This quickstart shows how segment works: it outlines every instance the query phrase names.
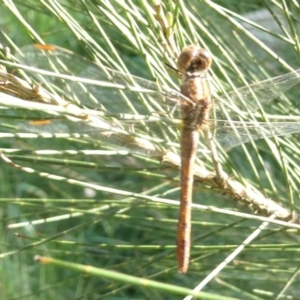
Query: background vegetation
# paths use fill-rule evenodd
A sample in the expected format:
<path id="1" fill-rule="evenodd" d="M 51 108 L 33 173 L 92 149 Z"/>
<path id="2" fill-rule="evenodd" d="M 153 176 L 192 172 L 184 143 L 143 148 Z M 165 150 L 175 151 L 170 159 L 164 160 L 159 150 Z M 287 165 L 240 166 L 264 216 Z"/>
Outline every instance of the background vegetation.
<path id="1" fill-rule="evenodd" d="M 193 245 L 190 267 L 187 274 L 177 274 L 175 240 L 178 213 L 179 181 L 178 171 L 147 154 L 119 152 L 111 147 L 109 154 L 87 155 L 83 152 L 72 155 L 65 152 L 58 155 L 41 155 L 31 150 L 83 150 L 108 149 L 102 140 L 88 141 L 77 139 L 26 139 L 1 135 L 0 148 L 20 149 L 24 152 L 5 154 L 15 163 L 36 170 L 28 173 L 1 160 L 0 177 L 1 249 L 0 260 L 0 299 L 181 299 L 199 283 L 203 284 L 201 299 L 297 299 L 299 292 L 298 234 L 287 221 L 283 226 L 273 224 L 271 219 L 253 240 L 244 243 L 248 246 L 228 264 L 224 264 L 236 248 L 259 229 L 265 219 L 243 203 L 237 203 L 218 190 L 197 182 L 194 189 L 194 202 L 200 206 L 193 208 Z M 286 73 L 299 67 L 299 5 L 295 2 L 253 1 L 249 2 L 233 1 L 166 1 L 156 3 L 161 10 L 160 19 L 152 1 L 32 1 L 0 1 L 2 58 L 9 62 L 8 47 L 13 54 L 26 45 L 43 42 L 63 47 L 106 66 L 134 74 L 176 88 L 180 81 L 165 68 L 164 61 L 175 66 L 176 52 L 185 45 L 197 43 L 213 52 L 214 62 L 210 75 L 214 97 L 250 83 Z M 299 194 L 299 136 L 295 135 L 272 137 L 242 145 L 227 152 L 220 146 L 220 159 L 226 172 L 245 185 L 258 190 L 264 195 L 292 211 L 298 212 Z M 299 115 L 298 86 L 252 114 L 258 120 L 266 120 L 266 112 L 276 117 Z M 167 150 L 172 140 L 172 152 L 178 152 L 178 140 L 162 127 L 163 147 Z M 15 124 L 12 108 L 2 107 L 2 124 Z M 199 164 L 209 170 L 213 170 L 208 154 L 199 152 Z M 45 266 L 34 262 L 35 255 L 52 257 Z M 160 23 L 169 12 L 173 18 L 165 32 Z M 39 112 L 18 109 L 25 114 L 23 119 L 41 116 Z M 106 106 L 109 111 L 118 111 L 113 99 L 108 98 Z M 296 132 L 299 124 L 293 123 L 291 132 Z M 15 67 L 7 69 L 20 77 Z M 66 91 L 63 97 L 69 101 L 70 96 Z M 2 127 L 1 132 L 15 132 Z M 223 115 L 227 112 L 226 107 L 221 106 Z M 96 268 L 84 269 L 85 264 Z M 107 96 L 103 91 L 99 100 Z M 244 110 L 253 103 L 245 103 Z M 148 282 L 139 279 L 154 280 Z M 168 45 L 171 40 L 173 48 Z"/>

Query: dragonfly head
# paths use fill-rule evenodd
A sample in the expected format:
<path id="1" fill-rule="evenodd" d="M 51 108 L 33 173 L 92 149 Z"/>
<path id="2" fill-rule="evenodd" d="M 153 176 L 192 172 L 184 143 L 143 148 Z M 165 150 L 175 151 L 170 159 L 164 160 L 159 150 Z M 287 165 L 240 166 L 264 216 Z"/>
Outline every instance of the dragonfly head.
<path id="1" fill-rule="evenodd" d="M 189 73 L 203 72 L 207 71 L 210 67 L 212 63 L 212 56 L 210 52 L 195 45 L 189 45 L 183 49 L 179 57 L 177 62 L 177 66 L 179 71 L 184 74 Z"/>

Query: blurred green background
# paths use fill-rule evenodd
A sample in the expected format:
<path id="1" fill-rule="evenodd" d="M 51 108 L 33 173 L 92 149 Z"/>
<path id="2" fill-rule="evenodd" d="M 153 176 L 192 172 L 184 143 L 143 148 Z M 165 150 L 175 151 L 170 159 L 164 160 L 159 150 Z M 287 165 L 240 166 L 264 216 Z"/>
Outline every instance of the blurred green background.
<path id="1" fill-rule="evenodd" d="M 175 287 L 193 288 L 205 278 L 260 226 L 262 221 L 253 217 L 256 212 L 242 202 L 236 203 L 221 191 L 199 182 L 195 182 L 193 202 L 202 205 L 208 210 L 193 208 L 193 218 L 191 263 L 187 274 L 178 274 L 175 252 L 178 205 L 170 201 L 179 199 L 179 171 L 146 154 L 78 155 L 42 156 L 24 152 L 8 155 L 14 162 L 25 167 L 33 168 L 36 172 L 25 172 L 1 160 L 0 177 L 1 212 L 0 299 L 183 299 L 185 291 L 178 292 Z M 175 67 L 176 57 L 167 43 L 152 1 L 0 1 L 1 57 L 8 60 L 7 46 L 13 54 L 25 45 L 44 42 L 62 47 L 112 68 L 175 87 L 180 83 L 165 67 L 164 61 Z M 173 34 L 167 39 L 174 43 L 176 50 L 196 42 L 213 53 L 214 60 L 211 76 L 213 94 L 217 95 L 250 83 L 286 73 L 299 67 L 299 46 L 298 39 L 300 10 L 297 2 L 245 1 L 162 1 L 160 8 L 162 17 L 169 13 L 173 18 L 169 25 Z M 202 290 L 211 294 L 211 298 L 203 296 L 199 299 L 222 299 L 226 296 L 238 299 L 297 299 L 299 292 L 298 263 L 298 236 L 295 229 L 270 223 L 246 248 L 213 279 L 209 280 Z M 299 203 L 299 133 L 250 143 L 225 152 L 220 149 L 221 161 L 225 171 L 238 181 L 260 191 L 264 196 L 297 213 Z M 102 141 L 86 142 L 79 140 L 43 139 L 32 140 L 13 137 L 9 139 L 0 138 L 0 147 L 28 150 L 59 149 L 97 149 Z M 264 113 L 280 116 L 299 116 L 299 86 L 295 87 L 255 113 L 258 120 L 264 120 Z M 100 269 L 97 275 L 57 264 L 41 265 L 33 261 L 35 255 L 48 256 L 76 264 L 91 265 Z M 116 275 L 112 280 L 102 269 L 157 281 L 157 286 L 148 289 L 142 282 L 133 284 L 129 276 L 125 281 Z M 208 154 L 200 153 L 198 164 L 213 170 Z M 143 195 L 164 198 L 165 202 L 146 200 Z M 167 283 L 174 286 L 162 289 L 158 283 Z M 208 211 L 209 207 L 223 209 L 227 211 Z M 7 68 L 14 74 L 19 75 L 14 68 Z"/>

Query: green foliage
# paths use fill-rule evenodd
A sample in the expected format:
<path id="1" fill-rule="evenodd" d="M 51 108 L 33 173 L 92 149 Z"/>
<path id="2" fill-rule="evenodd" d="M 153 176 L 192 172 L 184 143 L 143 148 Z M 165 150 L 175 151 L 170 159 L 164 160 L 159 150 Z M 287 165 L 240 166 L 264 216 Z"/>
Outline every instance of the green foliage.
<path id="1" fill-rule="evenodd" d="M 78 55 L 64 68 L 76 70 L 76 76 L 86 77 L 85 67 L 90 59 L 99 65 L 90 64 L 90 74 L 101 65 L 127 73 L 137 75 L 176 89 L 179 82 L 164 65 L 165 61 L 175 67 L 176 55 L 183 46 L 196 42 L 213 53 L 214 63 L 210 74 L 214 99 L 233 89 L 294 70 L 299 62 L 299 8 L 294 1 L 288 6 L 276 7 L 269 1 L 254 1 L 247 5 L 239 1 L 186 1 L 164 1 L 154 11 L 151 1 L 58 1 L 41 2 L 29 1 L 0 1 L 1 42 L 0 57 L 9 71 L 35 85 L 43 81 L 42 88 L 61 97 L 65 105 L 52 104 L 48 111 L 41 103 L 28 98 L 28 107 L 21 108 L 15 103 L 1 104 L 0 144 L 3 154 L 16 164 L 10 165 L 2 159 L 0 172 L 1 253 L 0 257 L 1 299 L 180 299 L 201 282 L 207 280 L 198 299 L 280 299 L 298 297 L 298 250 L 296 230 L 298 225 L 288 222 L 276 223 L 269 214 L 268 224 L 259 211 L 257 216 L 242 199 L 238 204 L 228 192 L 215 188 L 198 176 L 194 187 L 193 228 L 193 244 L 190 268 L 187 274 L 178 274 L 175 255 L 179 189 L 179 174 L 175 164 L 161 160 L 165 150 L 179 154 L 178 130 L 169 125 L 167 117 L 161 117 L 161 129 L 142 122 L 132 128 L 124 127 L 125 132 L 147 140 L 161 156 L 157 157 L 144 145 L 121 148 L 129 141 L 119 140 L 119 149 L 113 146 L 100 133 L 84 138 L 76 136 L 79 126 L 72 128 L 74 136 L 63 138 L 26 138 L 16 133 L 32 130 L 19 125 L 32 120 L 53 118 L 59 122 L 71 121 L 69 115 L 59 111 L 68 108 L 67 103 L 74 103 L 98 117 L 102 112 L 104 120 L 122 121 L 118 111 L 139 115 L 168 109 L 153 97 L 151 104 L 145 101 L 144 94 L 120 89 L 115 91 L 106 86 L 87 85 L 90 89 L 81 94 L 75 92 L 74 87 L 80 85 L 57 77 L 36 77 L 36 72 L 27 68 L 23 73 L 11 62 L 16 57 L 29 67 L 39 66 L 38 59 L 27 61 L 17 51 L 29 54 L 31 48 L 23 46 L 35 43 L 46 43 L 69 49 Z M 253 140 L 226 153 L 220 142 L 220 160 L 225 171 L 244 186 L 256 189 L 263 195 L 296 212 L 299 200 L 299 139 L 296 135 L 268 136 L 259 141 Z M 259 94 L 237 107 L 231 97 L 215 105 L 221 110 L 215 114 L 230 120 L 273 121 L 286 117 L 287 127 L 282 128 L 283 133 L 294 133 L 298 131 L 299 100 L 296 87 L 265 106 Z M 199 151 L 198 164 L 213 172 L 213 166 L 208 153 Z M 221 266 L 242 242 L 247 247 L 227 265 Z M 43 265 L 36 263 L 33 259 L 37 255 L 52 257 Z M 163 28 L 165 15 L 173 17 L 169 28 Z M 266 93 L 271 95 L 274 87 L 270 85 Z M 249 14 L 260 9 L 258 16 Z M 64 90 L 58 89 L 58 82 L 64 86 Z M 87 150 L 100 152 L 88 155 Z M 120 84 L 117 74 L 114 84 Z M 219 272 L 211 273 L 219 266 Z M 4 88 L 8 83 L 0 82 Z M 85 268 L 85 264 L 96 268 Z"/>

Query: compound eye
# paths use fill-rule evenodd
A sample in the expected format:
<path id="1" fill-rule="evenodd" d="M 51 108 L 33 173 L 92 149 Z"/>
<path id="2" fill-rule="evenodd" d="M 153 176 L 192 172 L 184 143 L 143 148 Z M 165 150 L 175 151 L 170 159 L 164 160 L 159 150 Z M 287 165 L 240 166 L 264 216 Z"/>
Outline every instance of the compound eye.
<path id="1" fill-rule="evenodd" d="M 212 63 L 212 57 L 210 52 L 206 50 L 194 45 L 190 45 L 190 46 L 185 47 L 182 51 L 178 59 L 177 64 L 178 69 L 181 73 L 192 72 L 201 72 L 205 71 L 210 68 L 210 67 Z"/>

